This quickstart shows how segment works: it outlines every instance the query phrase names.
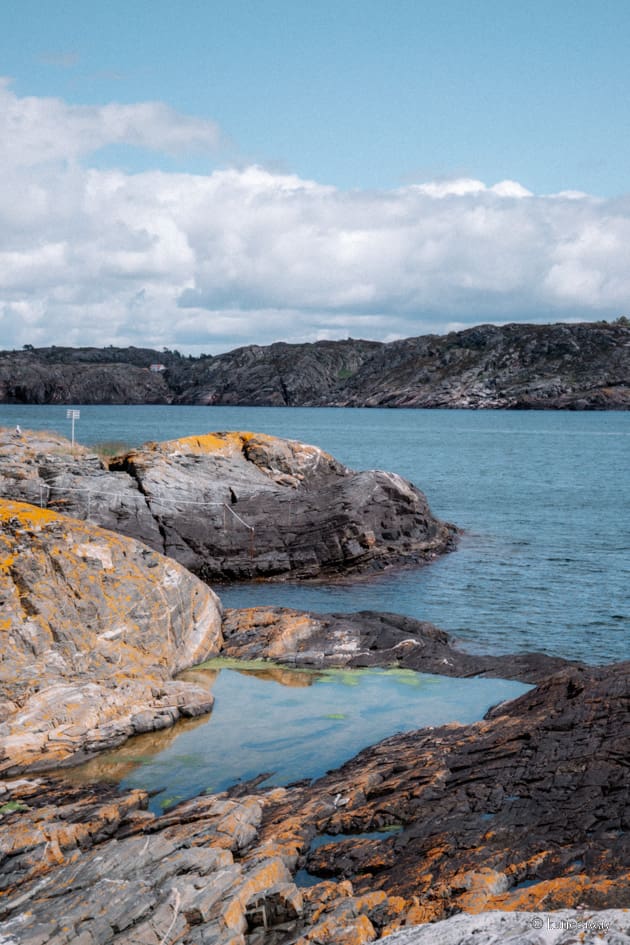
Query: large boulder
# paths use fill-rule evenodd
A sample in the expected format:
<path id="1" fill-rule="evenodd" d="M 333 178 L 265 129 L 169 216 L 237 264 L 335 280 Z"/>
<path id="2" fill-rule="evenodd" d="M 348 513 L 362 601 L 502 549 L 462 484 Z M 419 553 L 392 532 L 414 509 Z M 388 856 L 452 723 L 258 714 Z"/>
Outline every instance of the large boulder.
<path id="1" fill-rule="evenodd" d="M 0 499 L 0 773 L 4 774 L 80 760 L 85 754 L 118 744 L 130 735 L 171 725 L 181 715 L 193 716 L 209 710 L 213 701 L 206 690 L 173 679 L 174 674 L 218 652 L 222 643 L 220 603 L 213 591 L 179 565 L 136 541 L 32 505 Z"/>
<path id="2" fill-rule="evenodd" d="M 133 475 L 160 527 L 166 552 L 206 579 L 241 579 L 289 575 L 306 578 L 403 560 L 425 560 L 451 547 L 454 529 L 433 517 L 423 493 L 397 475 L 379 471 L 354 472 L 317 447 L 260 434 L 244 433 L 218 433 L 155 444 L 127 455 L 110 468 Z"/>
<path id="3" fill-rule="evenodd" d="M 454 547 L 456 528 L 433 517 L 423 493 L 396 474 L 374 470 L 356 473 L 317 447 L 255 433 L 214 433 L 146 445 L 106 464 L 87 450 L 76 449 L 56 435 L 27 432 L 21 438 L 6 430 L 0 432 L 0 494 L 50 506 L 137 538 L 173 558 L 207 581 L 289 577 L 310 578 L 384 567 L 393 563 L 426 561 Z"/>

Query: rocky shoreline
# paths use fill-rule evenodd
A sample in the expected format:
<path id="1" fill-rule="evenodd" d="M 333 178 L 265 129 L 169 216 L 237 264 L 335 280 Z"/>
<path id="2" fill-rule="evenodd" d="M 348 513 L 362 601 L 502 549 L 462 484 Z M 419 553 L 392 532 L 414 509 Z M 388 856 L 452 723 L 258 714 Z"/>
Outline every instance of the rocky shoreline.
<path id="1" fill-rule="evenodd" d="M 271 549 L 277 533 L 272 526 L 286 495 L 301 494 L 305 518 L 294 518 L 293 531 L 306 546 L 313 538 L 312 515 L 322 516 L 337 493 L 344 508 L 332 516 L 338 533 L 354 522 L 375 539 L 341 560 L 349 572 L 396 560 L 424 560 L 451 547 L 456 529 L 434 519 L 418 489 L 389 474 L 355 474 L 313 447 L 247 434 L 215 434 L 152 446 L 113 461 L 112 466 L 52 435 L 17 437 L 2 430 L 0 441 L 0 626 L 3 659 L 0 678 L 0 944 L 11 945 L 357 945 L 406 929 L 403 943 L 466 943 L 472 926 L 454 927 L 454 913 L 513 915 L 513 926 L 497 918 L 470 941 L 541 942 L 535 927 L 520 932 L 520 915 L 568 908 L 573 922 L 587 915 L 604 916 L 624 943 L 630 894 L 630 794 L 626 770 L 630 753 L 630 662 L 594 668 L 537 653 L 497 657 L 467 652 L 436 626 L 390 613 L 314 614 L 272 607 L 225 611 L 206 583 L 159 550 L 85 520 L 97 517 L 145 537 L 156 527 L 161 550 L 208 558 L 207 531 L 186 532 L 181 519 L 154 512 L 158 501 L 185 510 L 185 500 L 202 481 L 208 506 L 213 488 L 234 492 L 238 510 L 259 508 Z M 399 734 L 372 746 L 319 779 L 265 790 L 255 781 L 180 803 L 160 816 L 149 812 L 147 792 L 71 782 L 59 770 L 127 739 L 212 710 L 212 695 L 186 669 L 214 655 L 314 667 L 398 666 L 447 675 L 516 678 L 536 686 L 518 699 L 497 706 L 472 725 L 454 724 Z M 122 503 L 86 504 L 96 483 L 105 494 L 113 482 Z M 327 573 L 322 553 L 315 569 L 294 555 L 298 576 Z M 246 557 L 241 536 L 235 544 L 232 576 Z M 378 524 L 364 522 L 366 494 Z M 38 497 L 57 511 L 16 500 Z M 433 922 L 428 933 L 410 928 Z M 58 510 L 81 512 L 81 521 Z"/>
<path id="2" fill-rule="evenodd" d="M 225 609 L 221 655 L 244 660 L 273 660 L 288 665 L 317 668 L 397 667 L 452 677 L 473 677 L 507 678 L 535 684 L 561 669 L 582 664 L 541 653 L 528 652 L 505 655 L 473 654 L 464 650 L 444 631 L 429 623 L 397 614 L 369 611 L 323 614 L 263 606 L 243 609 Z"/>
<path id="3" fill-rule="evenodd" d="M 148 812 L 145 791 L 119 792 L 106 785 L 86 786 L 38 777 L 5 782 L 0 786 L 0 932 L 4 945 L 132 945 L 182 942 L 186 945 L 293 945 L 371 942 L 400 929 L 437 922 L 420 941 L 442 941 L 440 927 L 452 914 L 501 910 L 500 930 L 515 929 L 514 941 L 549 941 L 519 932 L 519 913 L 537 914 L 561 909 L 576 922 L 605 910 L 625 910 L 630 893 L 627 766 L 630 749 L 627 706 L 630 695 L 630 663 L 610 668 L 564 670 L 519 699 L 494 709 L 483 722 L 422 730 L 388 738 L 312 784 L 205 796 L 184 802 L 160 817 Z M 627 912 L 607 912 L 608 922 L 628 931 Z M 460 924 L 460 933 L 443 941 L 466 943 L 474 923 Z M 312 885 L 300 885 L 303 868 L 310 872 Z M 408 931 L 403 941 L 413 943 L 417 932 Z"/>
<path id="4" fill-rule="evenodd" d="M 222 642 L 220 601 L 210 589 L 182 567 L 135 541 L 64 516 L 22 503 L 0 500 L 0 629 L 2 644 L 0 671 L 0 778 L 80 760 L 92 753 L 118 745 L 132 735 L 172 725 L 179 718 L 207 713 L 213 700 L 206 689 L 175 680 L 175 674 L 219 652 Z"/>
<path id="5" fill-rule="evenodd" d="M 215 356 L 183 357 L 177 352 L 135 348 L 72 348 L 58 347 L 0 352 L 0 403 L 168 404 L 300 406 L 343 406 L 490 409 L 630 409 L 630 328 L 624 318 L 616 322 L 484 325 L 445 335 L 430 335 L 384 343 L 352 339 L 301 344 L 278 343 L 263 347 L 252 345 Z"/>

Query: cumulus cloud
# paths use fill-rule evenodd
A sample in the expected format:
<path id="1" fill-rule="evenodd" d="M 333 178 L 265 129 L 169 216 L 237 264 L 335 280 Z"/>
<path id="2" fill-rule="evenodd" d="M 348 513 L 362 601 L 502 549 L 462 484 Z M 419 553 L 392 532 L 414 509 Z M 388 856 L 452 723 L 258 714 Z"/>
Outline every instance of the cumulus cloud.
<path id="1" fill-rule="evenodd" d="M 514 180 L 488 185 L 476 180 L 435 181 L 382 192 L 345 191 L 258 167 L 218 169 L 205 175 L 148 171 L 133 174 L 91 166 L 91 154 L 109 144 L 130 144 L 165 152 L 216 151 L 222 135 L 213 123 L 180 114 L 160 103 L 94 106 L 72 106 L 59 99 L 19 98 L 5 81 L 0 87 L 0 320 L 3 347 L 31 344 L 146 344 L 216 352 L 242 343 L 346 337 L 393 338 L 485 321 L 607 318 L 626 312 L 630 298 L 630 203 L 627 199 L 603 200 L 574 192 L 536 196 Z"/>
<path id="2" fill-rule="evenodd" d="M 110 104 L 99 106 L 71 105 L 58 98 L 28 97 L 18 98 L 11 90 L 9 81 L 4 79 L 0 81 L 0 165 L 35 167 L 50 162 L 75 160 L 108 145 L 122 143 L 170 154 L 178 154 L 193 149 L 214 151 L 221 140 L 216 123 L 180 114 L 162 102 L 146 102 L 135 104 Z"/>

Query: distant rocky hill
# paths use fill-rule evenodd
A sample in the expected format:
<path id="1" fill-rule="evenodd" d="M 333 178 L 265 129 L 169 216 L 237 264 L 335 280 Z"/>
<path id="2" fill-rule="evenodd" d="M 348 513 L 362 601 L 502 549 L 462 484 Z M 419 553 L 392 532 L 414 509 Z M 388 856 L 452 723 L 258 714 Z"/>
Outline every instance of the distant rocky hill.
<path id="1" fill-rule="evenodd" d="M 300 344 L 277 343 L 264 347 L 252 345 L 216 356 L 184 357 L 177 352 L 135 348 L 47 348 L 0 352 L 0 403 L 134 403 L 299 406 L 386 406 L 390 407 L 630 409 L 630 327 L 624 318 L 615 323 L 483 326 L 443 335 L 429 335 L 386 343 L 351 339 Z"/>

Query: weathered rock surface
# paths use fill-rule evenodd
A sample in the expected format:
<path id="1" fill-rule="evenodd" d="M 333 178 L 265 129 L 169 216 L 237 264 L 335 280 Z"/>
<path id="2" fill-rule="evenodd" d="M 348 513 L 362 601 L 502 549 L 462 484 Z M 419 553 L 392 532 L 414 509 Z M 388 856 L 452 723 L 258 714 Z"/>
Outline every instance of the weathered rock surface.
<path id="1" fill-rule="evenodd" d="M 560 910 L 555 912 L 544 912 L 533 915 L 529 912 L 492 912 L 474 916 L 463 914 L 440 922 L 399 931 L 385 939 L 391 945 L 576 945 L 576 941 L 583 945 L 630 945 L 630 910 L 606 910 L 602 911 L 578 910 Z"/>
<path id="2" fill-rule="evenodd" d="M 630 329 L 626 323 L 596 323 L 569 324 L 481 326 L 445 335 L 429 335 L 386 343 L 358 340 L 322 341 L 311 344 L 274 344 L 264 347 L 252 345 L 213 357 L 183 358 L 176 352 L 132 348 L 78 349 L 56 347 L 18 352 L 0 352 L 0 401 L 18 403 L 164 403 L 270 405 L 327 405 L 490 408 L 628 409 L 630 405 Z M 151 375 L 150 363 L 162 362 L 165 372 Z"/>
<path id="3" fill-rule="evenodd" d="M 49 767 L 122 742 L 130 735 L 171 725 L 177 718 L 208 712 L 213 701 L 205 689 L 173 680 L 174 674 L 218 652 L 221 644 L 221 608 L 216 594 L 182 567 L 133 540 L 32 505 L 0 499 L 0 773 L 5 775 L 29 769 Z"/>
<path id="4" fill-rule="evenodd" d="M 434 518 L 422 493 L 398 475 L 380 471 L 354 472 L 317 447 L 258 434 L 244 433 L 217 433 L 148 445 L 111 461 L 109 467 L 82 448 L 71 452 L 70 444 L 60 436 L 27 432 L 21 437 L 6 429 L 0 431 L 0 495 L 51 506 L 139 539 L 175 559 L 208 581 L 290 576 L 308 578 L 382 567 L 395 563 L 426 561 L 453 547 L 456 529 Z"/>
<path id="5" fill-rule="evenodd" d="M 394 736 L 364 751 L 349 762 L 311 785 L 288 788 L 284 801 L 264 811 L 263 837 L 298 828 L 302 833 L 339 834 L 339 841 L 312 848 L 305 861 L 309 873 L 352 882 L 355 892 L 379 891 L 408 900 L 407 921 L 418 923 L 444 918 L 456 911 L 555 909 L 585 904 L 592 909 L 626 907 L 630 901 L 630 787 L 627 770 L 630 747 L 630 662 L 609 667 L 563 670 L 518 699 L 493 709 L 484 721 L 468 726 L 452 725 Z M 403 828 L 384 839 L 371 839 L 360 835 L 394 825 Z"/>
<path id="6" fill-rule="evenodd" d="M 449 635 L 432 624 L 396 614 L 367 611 L 362 612 L 317 614 L 276 607 L 256 607 L 224 610 L 222 655 L 240 659 L 268 659 L 301 666 L 338 667 L 399 666 L 423 672 L 456 677 L 480 676 L 516 679 L 534 684 L 565 667 L 579 664 L 541 653 L 528 652 L 497 656 L 469 653 L 457 647 Z"/>
<path id="7" fill-rule="evenodd" d="M 451 725 L 393 737 L 371 748 L 318 781 L 239 797 L 216 795 L 187 800 L 159 818 L 145 810 L 147 796 L 139 790 L 120 795 L 110 786 L 91 787 L 50 780 L 4 782 L 0 787 L 0 931 L 4 945 L 171 945 L 360 945 L 410 925 L 446 919 L 460 910 L 472 914 L 427 928 L 405 930 L 404 943 L 474 943 L 598 941 L 585 935 L 533 937 L 532 918 L 563 917 L 614 923 L 627 933 L 627 918 L 601 910 L 625 909 L 630 894 L 627 761 L 630 756 L 630 663 L 607 668 L 565 670 L 517 700 L 494 709 L 486 720 L 469 726 Z M 325 878 L 300 889 L 299 867 Z M 327 833 L 339 840 L 316 847 L 311 841 Z M 489 909 L 504 913 L 481 920 L 473 916 Z M 553 910 L 579 907 L 577 912 L 556 914 Z M 603 941 L 622 943 L 625 938 L 610 936 Z M 380 829 L 378 837 L 360 835 Z"/>
<path id="8" fill-rule="evenodd" d="M 456 333 L 393 342 L 367 362 L 348 383 L 342 395 L 344 405 L 423 407 L 554 409 L 627 409 L 630 405 L 630 326 L 596 324 L 581 324 L 481 326 Z"/>
<path id="9" fill-rule="evenodd" d="M 315 890 L 299 889 L 293 879 L 299 842 L 287 835 L 277 841 L 261 841 L 259 829 L 264 808 L 282 789 L 265 796 L 248 796 L 235 800 L 222 795 L 191 800 L 159 818 L 145 811 L 146 795 L 137 790 L 120 797 L 111 787 L 101 786 L 98 792 L 87 787 L 24 780 L 0 783 L 0 941 L 5 945 L 173 945 L 280 945 L 287 942 L 349 945 L 372 941 L 389 917 L 395 921 L 397 903 L 390 903 L 384 893 L 354 896 L 350 883 L 321 883 Z"/>

